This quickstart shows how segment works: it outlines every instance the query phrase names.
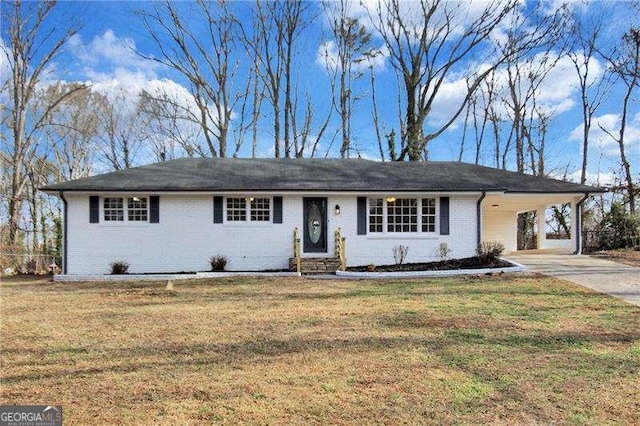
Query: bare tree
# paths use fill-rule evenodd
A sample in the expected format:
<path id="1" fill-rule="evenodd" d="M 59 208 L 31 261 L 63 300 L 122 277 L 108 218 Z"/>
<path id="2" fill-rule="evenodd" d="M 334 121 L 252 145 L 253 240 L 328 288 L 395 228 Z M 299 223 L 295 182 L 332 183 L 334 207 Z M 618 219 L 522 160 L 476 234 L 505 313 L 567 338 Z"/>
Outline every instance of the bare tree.
<path id="1" fill-rule="evenodd" d="M 255 18 L 253 22 L 253 31 L 258 34 L 249 36 L 246 28 L 242 27 L 245 45 L 255 59 L 260 65 L 260 75 L 263 80 L 265 89 L 265 96 L 269 101 L 273 111 L 274 156 L 278 159 L 281 155 L 280 143 L 281 137 L 281 90 L 284 68 L 282 62 L 282 46 L 284 42 L 284 32 L 282 18 L 276 19 L 279 15 L 276 2 L 263 4 L 260 0 L 256 0 L 255 9 Z"/>
<path id="2" fill-rule="evenodd" d="M 332 42 L 324 44 L 324 54 L 327 67 L 333 72 L 338 82 L 331 87 L 337 87 L 338 94 L 334 93 L 333 104 L 340 117 L 341 124 L 342 142 L 340 150 L 341 157 L 349 157 L 351 145 L 351 119 L 355 103 L 359 98 L 354 92 L 353 83 L 363 76 L 365 67 L 372 57 L 380 53 L 371 46 L 372 35 L 359 20 L 351 17 L 350 0 L 341 0 L 337 2 L 331 2 L 324 0 L 323 6 L 329 22 L 333 38 Z"/>
<path id="3" fill-rule="evenodd" d="M 136 161 L 136 157 L 145 141 L 145 134 L 143 130 L 147 126 L 142 120 L 146 116 L 139 114 L 138 103 L 130 100 L 133 94 L 121 91 L 110 97 L 104 95 L 95 107 L 99 118 L 98 144 L 99 159 L 113 170 L 121 170 L 133 167 Z"/>
<path id="4" fill-rule="evenodd" d="M 488 1 L 477 16 L 471 17 L 465 3 L 456 1 L 429 0 L 407 3 L 396 0 L 388 0 L 378 3 L 376 8 L 370 15 L 375 26 L 383 38 L 390 53 L 391 63 L 401 77 L 405 99 L 405 120 L 406 129 L 402 134 L 403 148 L 399 159 L 417 160 L 428 155 L 428 143 L 439 136 L 451 126 L 463 111 L 472 94 L 489 74 L 507 60 L 515 61 L 547 39 L 548 23 L 555 20 L 555 16 L 540 16 L 537 20 L 519 18 L 518 1 Z M 425 131 L 424 125 L 445 82 L 454 75 L 463 75 L 467 82 L 467 88 L 459 105 L 449 118 L 430 132 Z M 486 62 L 478 67 L 461 66 L 464 62 L 481 52 Z M 502 44 L 493 36 L 503 26 L 509 26 L 508 36 Z"/>
<path id="5" fill-rule="evenodd" d="M 494 94 L 490 78 L 493 74 L 493 72 L 470 98 L 467 104 L 462 137 L 459 152 L 458 161 L 463 161 L 465 146 L 465 142 L 468 134 L 472 132 L 472 137 L 475 142 L 475 164 L 480 164 L 482 146 L 487 128 L 491 122 L 489 110 L 494 102 L 493 98 Z"/>
<path id="6" fill-rule="evenodd" d="M 239 113 L 239 117 L 234 127 L 235 141 L 235 145 L 233 157 L 237 157 L 240 149 L 247 133 L 251 128 L 252 142 L 252 158 L 256 158 L 257 152 L 258 123 L 264 94 L 263 86 L 260 83 L 259 64 L 254 62 L 247 77 L 245 93 L 247 94 L 240 103 Z"/>
<path id="7" fill-rule="evenodd" d="M 48 225 L 50 217 L 45 210 L 45 202 L 44 195 L 37 189 L 50 181 L 56 174 L 56 166 L 42 157 L 38 157 L 33 163 L 31 168 L 27 174 L 28 182 L 26 191 L 28 195 L 28 220 L 26 221 L 29 226 L 25 230 L 30 236 L 28 239 L 31 246 L 31 253 L 36 254 L 43 254 L 48 251 Z"/>
<path id="8" fill-rule="evenodd" d="M 254 17 L 252 30 L 245 26 L 242 27 L 243 37 L 246 46 L 260 66 L 260 73 L 264 86 L 265 98 L 272 110 L 274 146 L 274 157 L 279 158 L 283 154 L 287 158 L 292 156 L 292 149 L 295 149 L 294 142 L 295 133 L 293 129 L 295 117 L 297 113 L 293 68 L 296 43 L 301 33 L 310 23 L 313 18 L 309 14 L 311 3 L 294 1 L 288 2 L 266 1 L 257 0 L 253 9 Z M 281 139 L 284 139 L 284 146 L 281 150 Z"/>
<path id="9" fill-rule="evenodd" d="M 39 136 L 51 112 L 60 102 L 81 88 L 77 87 L 69 87 L 69 91 L 60 93 L 58 97 L 46 101 L 34 102 L 41 84 L 48 75 L 50 67 L 62 50 L 64 43 L 78 31 L 71 18 L 66 20 L 67 25 L 50 25 L 51 16 L 56 6 L 56 1 L 40 2 L 2 1 L 2 30 L 4 42 L 2 52 L 7 61 L 9 72 L 6 80 L 2 81 L 2 91 L 8 94 L 8 101 L 2 111 L 2 152 L 3 166 L 10 175 L 10 179 L 7 196 L 8 200 L 8 234 L 7 243 L 14 247 L 19 240 L 19 230 L 28 172 L 33 166 L 38 156 L 41 140 Z"/>
<path id="10" fill-rule="evenodd" d="M 233 54 L 236 41 L 236 26 L 237 22 L 226 1 L 220 0 L 214 3 L 203 0 L 197 0 L 195 4 L 177 3 L 170 1 L 159 3 L 153 3 L 153 12 L 140 12 L 144 26 L 160 52 L 160 57 L 145 56 L 177 71 L 189 81 L 189 87 L 197 108 L 196 112 L 190 111 L 189 118 L 200 125 L 211 156 L 225 157 L 227 153 L 228 136 L 233 107 L 246 93 L 234 90 L 233 85 L 237 61 Z M 199 25 L 206 27 L 206 32 L 194 32 L 194 19 L 199 19 Z M 184 7 L 195 6 L 197 10 L 187 16 L 181 13 Z"/>
<path id="11" fill-rule="evenodd" d="M 142 120 L 145 124 L 145 128 L 141 129 L 144 134 L 143 138 L 150 141 L 152 151 L 159 162 L 185 156 L 191 157 L 198 156 L 205 157 L 211 155 L 207 145 L 203 146 L 202 127 L 192 120 L 192 112 L 189 107 L 165 91 L 158 93 L 152 93 L 147 90 L 142 90 L 139 95 L 137 111 L 144 116 Z"/>
<path id="12" fill-rule="evenodd" d="M 571 30 L 567 32 L 572 48 L 568 55 L 572 62 L 576 71 L 578 79 L 583 124 L 582 145 L 582 159 L 580 183 L 584 184 L 586 179 L 588 160 L 589 137 L 594 115 L 607 96 L 608 88 L 607 80 L 601 76 L 595 75 L 594 67 L 602 33 L 603 16 L 599 11 L 596 15 L 582 16 L 576 12 Z"/>
<path id="13" fill-rule="evenodd" d="M 382 137 L 382 133 L 381 129 L 377 103 L 376 98 L 376 88 L 375 73 L 374 69 L 372 65 L 369 66 L 370 80 L 371 94 L 372 112 L 372 116 L 376 137 L 380 158 L 383 161 L 385 161 L 385 149 L 383 145 Z"/>
<path id="14" fill-rule="evenodd" d="M 251 70 L 251 79 L 253 83 L 251 94 L 252 94 L 251 132 L 252 134 L 252 158 L 257 157 L 258 131 L 258 123 L 261 111 L 263 101 L 265 97 L 265 87 L 260 76 L 260 65 L 259 61 L 254 61 Z M 259 45 L 259 39 L 260 35 L 259 32 L 255 31 L 250 44 L 255 46 Z M 251 49 L 246 49 L 249 54 Z"/>
<path id="15" fill-rule="evenodd" d="M 80 90 L 76 90 L 77 83 L 69 83 L 59 82 L 47 88 L 43 96 L 54 99 L 67 92 L 74 91 L 73 95 L 69 96 L 51 112 L 48 120 L 49 124 L 45 131 L 48 145 L 52 147 L 53 160 L 57 171 L 57 179 L 61 181 L 75 179 L 88 176 L 91 172 L 95 149 L 95 141 L 99 127 L 99 118 L 95 106 L 102 102 L 102 96 L 84 85 Z"/>
<path id="16" fill-rule="evenodd" d="M 536 138 L 534 133 L 541 131 L 546 135 L 546 128 L 544 123 L 548 120 L 548 114 L 543 107 L 539 105 L 537 100 L 540 88 L 545 79 L 558 62 L 560 55 L 553 51 L 547 50 L 524 60 L 515 62 L 509 62 L 506 68 L 507 82 L 507 93 L 502 100 L 507 109 L 512 126 L 509 137 L 513 137 L 513 142 L 515 149 L 517 171 L 524 172 L 527 168 L 526 153 L 530 153 L 529 171 L 535 174 L 544 174 L 544 138 Z M 537 150 L 538 161 L 534 156 Z"/>
<path id="17" fill-rule="evenodd" d="M 316 113 L 312 96 L 307 90 L 305 93 L 305 102 L 303 124 L 299 126 L 297 115 L 292 115 L 292 133 L 296 158 L 311 157 L 316 157 L 318 154 L 318 148 L 331 119 L 333 109 L 329 107 L 323 120 L 315 120 Z M 298 111 L 298 97 L 294 96 L 293 111 Z M 326 150 L 325 157 L 330 155 L 329 149 Z M 316 127 L 312 125 L 317 121 L 318 123 Z"/>
<path id="18" fill-rule="evenodd" d="M 283 29 L 283 38 L 284 44 L 281 48 L 281 53 L 284 66 L 285 91 L 284 92 L 285 99 L 284 112 L 284 127 L 285 157 L 291 157 L 292 140 L 296 135 L 294 126 L 297 108 L 294 108 L 293 101 L 293 89 L 292 84 L 293 78 L 292 71 L 294 44 L 303 30 L 310 24 L 311 18 L 306 16 L 310 6 L 306 3 L 297 1 L 283 2 L 281 18 L 283 19 L 281 26 Z M 309 117 L 308 108 L 306 116 Z"/>
<path id="19" fill-rule="evenodd" d="M 636 209 L 635 200 L 636 194 L 631 167 L 626 151 L 625 139 L 629 114 L 630 105 L 634 91 L 640 86 L 640 29 L 636 28 L 631 28 L 623 37 L 621 46 L 611 56 L 607 57 L 610 67 L 610 71 L 618 81 L 622 83 L 624 90 L 622 100 L 622 110 L 620 116 L 620 125 L 616 134 L 601 126 L 599 127 L 610 136 L 618 144 L 621 164 L 623 171 L 630 212 L 635 213 Z"/>

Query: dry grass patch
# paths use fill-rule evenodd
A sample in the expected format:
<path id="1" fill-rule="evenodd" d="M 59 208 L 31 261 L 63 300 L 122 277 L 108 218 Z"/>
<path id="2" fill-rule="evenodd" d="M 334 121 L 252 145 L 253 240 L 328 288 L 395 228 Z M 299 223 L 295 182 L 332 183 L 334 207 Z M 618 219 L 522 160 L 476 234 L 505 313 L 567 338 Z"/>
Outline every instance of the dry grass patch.
<path id="1" fill-rule="evenodd" d="M 593 257 L 601 258 L 611 260 L 620 263 L 636 267 L 640 267 L 640 250 L 626 249 L 619 250 L 602 251 L 592 254 Z"/>
<path id="2" fill-rule="evenodd" d="M 523 275 L 498 277 L 370 281 L 331 281 L 296 278 L 246 278 L 174 282 L 175 290 L 167 291 L 164 283 L 54 283 L 44 280 L 6 280 L 1 284 L 2 342 L 0 353 L 1 399 L 4 403 L 63 404 L 66 420 L 75 423 L 345 423 L 452 422 L 475 423 L 635 423 L 640 412 L 640 308 L 565 282 L 539 276 Z"/>

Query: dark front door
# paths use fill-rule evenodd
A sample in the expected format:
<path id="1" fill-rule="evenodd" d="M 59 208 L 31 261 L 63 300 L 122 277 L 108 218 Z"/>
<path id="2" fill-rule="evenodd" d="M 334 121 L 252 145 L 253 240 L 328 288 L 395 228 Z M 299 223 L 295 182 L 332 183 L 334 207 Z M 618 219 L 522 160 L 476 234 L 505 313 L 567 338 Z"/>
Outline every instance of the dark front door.
<path id="1" fill-rule="evenodd" d="M 306 253 L 327 253 L 327 198 L 315 198 L 303 198 L 304 219 L 304 241 L 303 248 Z"/>

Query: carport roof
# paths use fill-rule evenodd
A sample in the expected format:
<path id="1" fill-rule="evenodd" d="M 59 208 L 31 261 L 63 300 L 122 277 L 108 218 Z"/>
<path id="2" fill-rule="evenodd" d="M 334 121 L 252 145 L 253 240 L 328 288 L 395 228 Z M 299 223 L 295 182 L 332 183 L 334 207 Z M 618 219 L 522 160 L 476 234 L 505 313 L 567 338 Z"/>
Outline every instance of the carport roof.
<path id="1" fill-rule="evenodd" d="M 413 191 L 436 192 L 458 192 L 503 191 L 509 193 L 602 193 L 604 189 L 543 177 L 539 177 L 460 162 L 380 162 L 361 159 L 233 159 L 211 158 L 182 158 L 45 186 L 41 189 L 47 192 L 70 191 L 95 192 L 114 192 L 118 191 L 149 192 L 237 192 L 261 191 L 272 192 L 392 192 Z"/>

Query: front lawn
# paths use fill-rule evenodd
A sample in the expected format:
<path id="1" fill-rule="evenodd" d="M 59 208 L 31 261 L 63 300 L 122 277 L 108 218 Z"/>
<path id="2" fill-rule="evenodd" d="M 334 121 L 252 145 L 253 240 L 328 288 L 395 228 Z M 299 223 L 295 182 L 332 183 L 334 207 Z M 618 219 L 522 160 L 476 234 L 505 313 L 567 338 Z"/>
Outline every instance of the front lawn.
<path id="1" fill-rule="evenodd" d="M 559 280 L 532 275 L 375 281 L 333 281 L 298 278 L 244 278 L 174 282 L 174 291 L 167 291 L 164 283 L 54 283 L 43 280 L 4 279 L 1 285 L 0 404 L 62 404 L 68 424 L 162 423 L 166 424 L 205 423 L 453 423 L 637 423 L 640 415 L 640 308 Z"/>

